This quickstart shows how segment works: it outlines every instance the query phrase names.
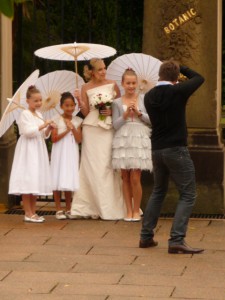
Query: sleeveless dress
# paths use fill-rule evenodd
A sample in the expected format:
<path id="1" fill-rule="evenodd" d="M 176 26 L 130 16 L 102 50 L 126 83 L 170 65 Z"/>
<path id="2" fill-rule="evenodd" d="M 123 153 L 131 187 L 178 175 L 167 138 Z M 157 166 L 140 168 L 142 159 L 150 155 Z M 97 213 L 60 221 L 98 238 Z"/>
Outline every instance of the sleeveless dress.
<path id="1" fill-rule="evenodd" d="M 96 97 L 99 93 L 104 94 L 113 99 L 114 95 L 114 84 L 107 84 L 105 85 L 88 90 L 87 94 L 89 102 L 90 112 L 83 121 L 82 138 L 81 163 L 79 175 L 80 179 L 80 188 L 73 198 L 71 210 L 71 215 L 78 217 L 84 217 L 99 218 L 106 220 L 112 220 L 123 219 L 125 214 L 125 209 L 123 197 L 120 172 L 114 171 L 111 164 L 112 156 L 112 142 L 114 131 L 112 127 L 112 121 L 110 116 L 105 121 L 99 120 L 99 112 L 94 106 Z"/>
<path id="2" fill-rule="evenodd" d="M 114 169 L 133 169 L 148 170 L 152 171 L 153 166 L 152 161 L 151 152 L 150 129 L 150 122 L 148 114 L 147 115 L 144 105 L 143 100 L 139 95 L 138 102 L 138 107 L 142 114 L 140 118 L 135 115 L 131 118 L 132 117 L 128 117 L 125 121 L 123 118 L 123 113 L 127 110 L 127 106 L 123 104 L 121 98 L 116 99 L 113 104 L 113 124 L 116 131 L 113 140 L 112 149 L 112 164 Z"/>
<path id="3" fill-rule="evenodd" d="M 53 191 L 77 191 L 79 188 L 79 147 L 72 133 L 67 133 L 62 139 L 55 143 L 53 143 L 51 155 L 51 165 L 52 187 Z M 62 116 L 59 116 L 53 120 L 56 124 L 58 129 L 58 134 L 64 133 L 67 128 Z M 75 115 L 71 121 L 75 128 L 79 128 L 83 120 Z"/>
<path id="4" fill-rule="evenodd" d="M 39 126 L 44 123 L 41 113 L 37 112 L 36 113 L 39 117 L 35 116 L 28 110 L 24 110 L 21 114 L 18 124 L 20 136 L 16 146 L 10 178 L 9 187 L 9 194 L 14 194 L 19 195 L 23 194 L 44 195 L 52 195 L 51 179 L 49 162 L 49 158 L 44 138 L 48 138 L 45 134 L 46 129 L 39 131 Z"/>

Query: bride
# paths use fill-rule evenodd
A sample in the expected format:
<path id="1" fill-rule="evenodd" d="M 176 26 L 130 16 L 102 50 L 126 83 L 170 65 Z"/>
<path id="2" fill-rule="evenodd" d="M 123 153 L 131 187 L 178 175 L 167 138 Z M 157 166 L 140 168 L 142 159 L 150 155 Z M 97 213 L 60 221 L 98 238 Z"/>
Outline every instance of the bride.
<path id="1" fill-rule="evenodd" d="M 125 210 L 122 192 L 120 173 L 112 169 L 111 160 L 112 162 L 112 141 L 114 132 L 112 126 L 111 114 L 112 114 L 111 108 L 99 111 L 95 106 L 98 99 L 105 98 L 112 100 L 120 96 L 120 92 L 118 87 L 114 81 L 106 79 L 106 67 L 104 61 L 96 58 L 91 60 L 89 64 L 84 67 L 84 75 L 88 83 L 84 84 L 81 90 L 81 111 L 85 118 L 83 122 L 82 137 L 82 145 L 80 171 L 79 177 L 80 181 L 80 188 L 73 198 L 71 210 L 71 218 L 77 218 L 82 217 L 95 219 L 100 218 L 106 220 L 115 220 L 124 218 Z"/>

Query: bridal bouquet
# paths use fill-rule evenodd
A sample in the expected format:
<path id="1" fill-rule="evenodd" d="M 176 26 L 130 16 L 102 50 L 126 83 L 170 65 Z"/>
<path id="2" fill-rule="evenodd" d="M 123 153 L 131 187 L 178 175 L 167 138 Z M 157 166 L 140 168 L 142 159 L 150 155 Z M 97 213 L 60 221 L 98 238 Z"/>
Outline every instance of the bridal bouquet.
<path id="1" fill-rule="evenodd" d="M 102 94 L 100 93 L 93 97 L 94 99 L 94 104 L 95 108 L 99 110 L 99 119 L 101 120 L 105 120 L 107 116 L 101 114 L 101 110 L 111 109 L 111 104 L 112 106 L 113 99 L 111 99 L 111 95 L 107 94 Z"/>

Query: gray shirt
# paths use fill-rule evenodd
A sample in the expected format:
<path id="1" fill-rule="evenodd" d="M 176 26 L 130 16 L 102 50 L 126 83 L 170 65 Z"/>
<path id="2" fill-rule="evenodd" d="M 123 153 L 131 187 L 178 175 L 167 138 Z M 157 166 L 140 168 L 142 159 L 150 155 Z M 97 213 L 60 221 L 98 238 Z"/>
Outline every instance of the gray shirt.
<path id="1" fill-rule="evenodd" d="M 119 99 L 114 100 L 112 106 L 112 116 L 113 126 L 116 131 L 128 121 L 123 118 L 124 109 L 123 106 L 122 98 L 117 98 Z M 144 97 L 140 96 L 138 98 L 138 108 L 142 115 L 140 118 L 135 118 L 134 122 L 143 122 L 147 124 L 145 125 L 150 125 L 150 120 L 145 108 L 143 98 Z"/>

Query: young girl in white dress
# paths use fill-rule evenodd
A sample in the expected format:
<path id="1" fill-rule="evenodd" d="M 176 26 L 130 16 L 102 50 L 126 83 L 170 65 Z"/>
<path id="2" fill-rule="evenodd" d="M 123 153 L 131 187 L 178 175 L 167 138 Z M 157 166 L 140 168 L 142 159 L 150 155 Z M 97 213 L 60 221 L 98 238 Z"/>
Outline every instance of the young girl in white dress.
<path id="1" fill-rule="evenodd" d="M 44 139 L 48 138 L 54 126 L 53 122 L 48 120 L 44 121 L 40 112 L 36 111 L 42 106 L 42 98 L 38 89 L 34 86 L 30 86 L 27 91 L 27 96 L 28 109 L 23 111 L 21 114 L 18 124 L 20 136 L 16 146 L 9 184 L 9 194 L 22 195 L 22 200 L 25 212 L 24 221 L 31 222 L 40 223 L 44 221 L 44 217 L 39 217 L 36 213 L 36 200 L 37 196 L 52 195 L 51 181 L 49 159 L 46 145 Z"/>
<path id="2" fill-rule="evenodd" d="M 150 121 L 144 106 L 143 97 L 138 96 L 136 90 L 138 82 L 136 73 L 131 69 L 126 69 L 122 77 L 122 83 L 125 93 L 121 98 L 116 99 L 113 103 L 113 125 L 116 131 L 113 139 L 112 164 L 114 169 L 120 169 L 122 174 L 123 184 L 123 192 L 127 210 L 127 214 L 124 220 L 127 221 L 140 221 L 140 205 L 142 196 L 141 175 L 141 170 L 152 170 L 151 148 L 150 135 Z"/>
<path id="3" fill-rule="evenodd" d="M 79 177 L 78 173 L 79 165 L 79 150 L 78 145 L 81 141 L 82 137 L 81 128 L 82 118 L 73 115 L 75 108 L 75 101 L 73 95 L 68 92 L 62 94 L 60 101 L 60 106 L 64 113 L 53 120 L 56 122 L 57 128 L 53 129 L 52 134 L 52 140 L 53 144 L 51 156 L 51 169 L 53 193 L 56 207 L 56 218 L 60 220 L 70 218 L 70 213 L 72 196 L 72 192 L 76 192 L 79 188 Z M 66 205 L 66 212 L 63 211 L 61 204 L 61 192 L 64 192 Z"/>

